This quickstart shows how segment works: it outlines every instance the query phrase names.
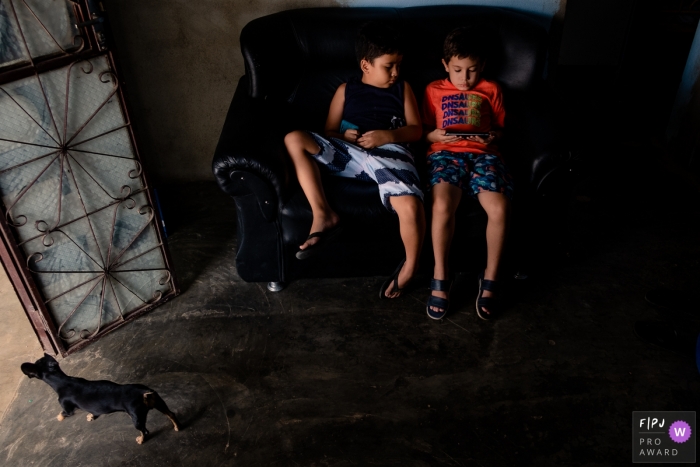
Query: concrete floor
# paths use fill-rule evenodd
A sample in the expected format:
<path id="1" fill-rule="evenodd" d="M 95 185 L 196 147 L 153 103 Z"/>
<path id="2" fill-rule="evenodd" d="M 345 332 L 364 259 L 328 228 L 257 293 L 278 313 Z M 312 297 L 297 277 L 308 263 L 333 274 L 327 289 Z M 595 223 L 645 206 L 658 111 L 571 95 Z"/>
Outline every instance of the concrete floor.
<path id="1" fill-rule="evenodd" d="M 631 461 L 631 419 L 633 410 L 696 410 L 700 379 L 693 360 L 646 344 L 635 337 L 631 327 L 636 320 L 682 320 L 687 329 L 699 329 L 699 316 L 690 312 L 672 315 L 657 310 L 643 300 L 646 290 L 662 285 L 675 289 L 694 288 L 700 278 L 700 191 L 690 176 L 645 164 L 639 148 L 628 148 L 614 160 L 635 167 L 623 185 L 609 185 L 616 168 L 598 172 L 577 188 L 577 199 L 567 210 L 565 235 L 532 270 L 531 278 L 509 284 L 510 307 L 497 322 L 482 322 L 473 311 L 476 277 L 458 276 L 454 310 L 444 322 L 434 322 L 425 317 L 423 287 L 396 301 L 378 301 L 377 291 L 384 277 L 299 280 L 280 293 L 268 293 L 264 284 L 244 283 L 235 272 L 234 205 L 212 185 L 196 185 L 180 190 L 188 199 L 169 198 L 171 206 L 190 217 L 173 222 L 169 243 L 184 292 L 181 296 L 60 362 L 66 373 L 86 378 L 143 383 L 157 390 L 184 425 L 180 432 L 173 432 L 167 419 L 155 411 L 149 417 L 150 438 L 141 446 L 128 416 L 119 412 L 88 423 L 83 412 L 60 423 L 55 419 L 60 410 L 55 394 L 42 381 L 23 379 L 0 427 L 0 465 L 47 466 L 295 465 L 596 466 L 628 465 Z M 651 187 L 660 180 L 674 180 L 673 194 L 663 195 Z"/>
<path id="2" fill-rule="evenodd" d="M 0 427 L 8 407 L 17 393 L 18 385 L 26 378 L 19 370 L 19 366 L 26 361 L 34 361 L 42 356 L 43 352 L 40 344 L 6 274 L 4 269 L 0 266 L 0 341 L 3 345 L 0 345 Z"/>

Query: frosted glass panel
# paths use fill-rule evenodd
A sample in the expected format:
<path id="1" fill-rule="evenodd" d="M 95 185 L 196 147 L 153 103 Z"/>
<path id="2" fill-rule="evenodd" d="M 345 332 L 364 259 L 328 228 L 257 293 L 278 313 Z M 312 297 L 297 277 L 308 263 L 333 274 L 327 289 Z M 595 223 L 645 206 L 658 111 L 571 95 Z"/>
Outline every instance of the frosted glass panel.
<path id="1" fill-rule="evenodd" d="M 0 0 L 0 69 L 28 61 L 27 48 L 34 59 L 77 49 L 82 45 L 82 39 L 78 37 L 78 31 L 72 2 L 68 0 Z M 26 47 L 22 39 L 22 34 L 26 42 Z M 21 32 L 18 26 L 18 21 L 21 26 Z"/>
<path id="2" fill-rule="evenodd" d="M 108 57 L 104 55 L 0 86 L 0 193 L 8 223 L 12 226 L 59 334 L 68 346 L 94 336 L 107 326 L 122 321 L 132 313 L 152 304 L 175 288 L 167 268 L 164 249 L 155 226 L 155 214 L 148 198 L 140 164 L 136 159 L 128 122 L 120 101 L 118 85 L 111 69 Z"/>

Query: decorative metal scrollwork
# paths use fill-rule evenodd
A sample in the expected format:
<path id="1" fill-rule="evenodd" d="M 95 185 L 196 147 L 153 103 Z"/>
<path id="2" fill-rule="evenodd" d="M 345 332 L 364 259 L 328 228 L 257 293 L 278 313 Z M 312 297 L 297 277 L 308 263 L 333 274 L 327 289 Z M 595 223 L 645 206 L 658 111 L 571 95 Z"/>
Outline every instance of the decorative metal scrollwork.
<path id="1" fill-rule="evenodd" d="M 175 288 L 162 241 L 158 232 L 155 209 L 151 206 L 142 166 L 137 158 L 129 117 L 122 104 L 119 81 L 109 55 L 81 56 L 89 42 L 81 35 L 73 36 L 73 49 L 63 47 L 26 0 L 20 0 L 36 23 L 37 30 L 47 35 L 63 55 L 76 57 L 74 61 L 59 69 L 42 73 L 37 70 L 13 0 L 0 0 L 8 5 L 16 24 L 26 56 L 35 70 L 33 76 L 20 81 L 0 86 L 0 118 L 4 112 L 19 117 L 38 136 L 33 140 L 6 132 L 0 122 L 0 187 L 7 223 L 17 231 L 18 243 L 26 255 L 26 268 L 35 276 L 44 296 L 44 303 L 53 316 L 58 336 L 70 345 L 96 337 L 105 326 L 124 320 L 127 315 L 156 303 Z M 21 180 L 21 187 L 5 188 L 2 180 Z M 27 104 L 25 94 L 33 96 L 32 105 Z M 69 0 L 74 8 L 81 8 L 77 0 Z M 97 106 L 76 108 L 86 102 Z M 89 100 L 79 97 L 90 92 Z"/>

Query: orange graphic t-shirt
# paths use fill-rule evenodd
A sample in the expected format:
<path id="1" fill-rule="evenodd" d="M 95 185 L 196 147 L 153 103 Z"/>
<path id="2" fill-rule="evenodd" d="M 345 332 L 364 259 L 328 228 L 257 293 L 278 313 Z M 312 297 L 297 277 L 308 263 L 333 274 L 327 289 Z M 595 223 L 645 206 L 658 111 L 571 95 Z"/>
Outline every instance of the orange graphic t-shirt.
<path id="1" fill-rule="evenodd" d="M 445 129 L 449 131 L 482 132 L 486 133 L 492 130 L 504 128 L 505 112 L 502 101 L 502 94 L 500 86 L 495 82 L 481 79 L 476 86 L 468 91 L 462 91 L 458 89 L 447 79 L 433 81 L 426 88 L 423 102 L 422 119 L 424 125 L 430 128 Z M 494 143 L 488 145 L 474 141 L 463 139 L 453 143 L 432 143 L 428 154 L 440 151 L 486 153 L 500 155 Z"/>

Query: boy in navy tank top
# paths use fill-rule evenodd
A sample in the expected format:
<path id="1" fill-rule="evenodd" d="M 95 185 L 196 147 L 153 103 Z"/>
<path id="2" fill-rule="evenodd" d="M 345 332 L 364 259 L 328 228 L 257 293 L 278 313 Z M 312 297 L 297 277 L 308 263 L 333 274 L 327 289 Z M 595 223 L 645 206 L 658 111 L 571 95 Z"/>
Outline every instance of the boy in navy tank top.
<path id="1" fill-rule="evenodd" d="M 357 56 L 362 73 L 362 78 L 353 79 L 339 86 L 331 102 L 323 136 L 313 132 L 295 131 L 285 136 L 285 144 L 292 160 L 301 186 L 312 208 L 313 220 L 309 237 L 301 246 L 296 258 L 305 259 L 319 252 L 324 244 L 341 229 L 341 220 L 328 203 L 321 184 L 321 171 L 337 176 L 377 182 L 383 205 L 399 217 L 401 235 L 406 255 L 393 274 L 380 288 L 380 298 L 397 298 L 416 272 L 425 229 L 425 221 L 419 177 L 413 158 L 405 143 L 417 141 L 422 137 L 422 124 L 416 100 L 410 86 L 398 77 L 402 56 L 399 35 L 388 23 L 373 22 L 362 26 L 356 45 Z"/>

